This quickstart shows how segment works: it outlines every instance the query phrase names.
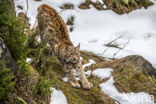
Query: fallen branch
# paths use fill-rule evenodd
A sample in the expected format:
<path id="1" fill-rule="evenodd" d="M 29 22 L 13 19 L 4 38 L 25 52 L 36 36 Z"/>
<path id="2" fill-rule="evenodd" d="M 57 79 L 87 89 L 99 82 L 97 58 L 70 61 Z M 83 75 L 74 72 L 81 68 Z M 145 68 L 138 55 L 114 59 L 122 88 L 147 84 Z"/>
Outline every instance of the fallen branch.
<path id="1" fill-rule="evenodd" d="M 122 37 L 123 36 L 120 36 L 116 38 L 108 43 L 106 44 L 111 44 Z"/>
<path id="2" fill-rule="evenodd" d="M 103 46 L 107 46 L 107 47 L 103 52 L 102 54 L 104 55 L 105 52 L 111 47 L 115 47 L 114 45 L 111 44 L 122 37 L 123 36 L 120 36 L 118 37 L 106 44 Z M 116 46 L 117 49 L 118 47 L 120 50 L 120 47 Z"/>
<path id="3" fill-rule="evenodd" d="M 130 38 L 123 47 L 119 49 L 115 54 L 114 52 L 113 60 L 114 58 L 120 51 L 126 47 L 130 40 Z"/>

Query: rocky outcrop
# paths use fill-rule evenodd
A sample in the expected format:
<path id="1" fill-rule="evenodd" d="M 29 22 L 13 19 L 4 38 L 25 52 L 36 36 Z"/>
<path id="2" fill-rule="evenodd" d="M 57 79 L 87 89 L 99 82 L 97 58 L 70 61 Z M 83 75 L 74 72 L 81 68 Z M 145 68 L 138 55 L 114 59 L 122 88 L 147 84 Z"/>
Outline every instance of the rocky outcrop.
<path id="1" fill-rule="evenodd" d="M 121 58 L 119 61 L 120 64 L 122 64 L 122 63 L 131 65 L 133 68 L 132 70 L 135 70 L 140 72 L 141 73 L 142 73 L 147 76 L 150 75 L 152 77 L 156 78 L 156 70 L 152 65 L 151 63 L 141 56 L 137 55 L 130 55 L 132 56 L 128 56 L 124 58 Z"/>
<path id="2" fill-rule="evenodd" d="M 18 90 L 17 96 L 18 95 L 21 97 L 27 102 L 27 101 L 30 102 L 34 100 L 33 93 L 33 92 L 35 89 L 37 85 L 39 76 L 38 72 L 34 69 L 32 68 L 34 67 L 29 66 L 29 67 L 28 71 L 27 69 L 28 73 L 26 76 L 23 72 L 24 75 L 21 74 L 23 73 L 19 73 L 17 77 L 16 86 L 16 87 Z"/>
<path id="3" fill-rule="evenodd" d="M 0 38 L 0 66 L 2 66 L 6 68 L 10 68 L 13 73 L 15 73 L 15 63 L 12 57 L 10 52 L 2 38 Z"/>
<path id="4" fill-rule="evenodd" d="M 119 70 L 126 69 L 133 71 L 137 73 L 141 73 L 145 75 L 146 76 L 151 76 L 152 78 L 156 78 L 156 70 L 149 61 L 142 57 L 143 56 L 137 55 L 133 55 L 129 56 L 119 59 L 106 63 L 106 67 L 107 66 L 111 67 L 115 69 L 121 69 Z"/>

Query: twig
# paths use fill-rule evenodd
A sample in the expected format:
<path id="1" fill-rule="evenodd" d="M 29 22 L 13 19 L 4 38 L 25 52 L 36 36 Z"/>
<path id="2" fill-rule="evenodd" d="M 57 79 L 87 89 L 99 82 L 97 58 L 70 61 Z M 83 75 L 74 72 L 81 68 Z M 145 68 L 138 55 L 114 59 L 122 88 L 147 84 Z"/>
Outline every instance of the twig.
<path id="1" fill-rule="evenodd" d="M 111 44 L 123 36 L 120 36 L 116 38 L 108 43 L 107 42 L 107 46 L 109 44 Z M 107 47 L 103 52 L 102 54 L 104 55 L 104 53 L 111 47 Z M 106 45 L 105 44 L 105 46 L 106 46 Z"/>
<path id="2" fill-rule="evenodd" d="M 123 36 L 120 36 L 116 38 L 107 44 L 111 44 Z"/>
<path id="3" fill-rule="evenodd" d="M 103 52 L 102 54 L 104 55 L 104 53 L 111 47 L 107 47 Z"/>
<path id="4" fill-rule="evenodd" d="M 27 17 L 28 8 L 29 8 L 28 4 L 28 0 L 26 0 L 27 6 L 26 15 Z"/>
<path id="5" fill-rule="evenodd" d="M 111 99 L 115 101 L 113 102 L 118 102 L 116 103 L 120 104 L 117 100 L 113 99 Z"/>
<path id="6" fill-rule="evenodd" d="M 36 20 L 32 28 L 33 30 L 35 28 L 37 21 L 38 20 Z"/>
<path id="7" fill-rule="evenodd" d="M 121 48 L 119 48 L 119 50 L 115 53 L 114 54 L 113 58 L 122 50 L 120 49 L 124 49 L 127 45 L 129 43 L 130 39 L 129 38 L 125 45 Z"/>

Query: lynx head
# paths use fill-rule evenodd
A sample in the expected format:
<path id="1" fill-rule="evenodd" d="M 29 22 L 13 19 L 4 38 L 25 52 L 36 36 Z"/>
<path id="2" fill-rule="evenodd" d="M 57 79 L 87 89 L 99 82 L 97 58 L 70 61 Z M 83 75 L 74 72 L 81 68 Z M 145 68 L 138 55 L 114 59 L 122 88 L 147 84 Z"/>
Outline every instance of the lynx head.
<path id="1" fill-rule="evenodd" d="M 67 45 L 65 48 L 66 52 L 65 59 L 66 57 L 66 62 L 77 63 L 80 59 L 80 52 L 79 51 L 80 47 L 80 43 L 77 47 L 69 46 Z"/>

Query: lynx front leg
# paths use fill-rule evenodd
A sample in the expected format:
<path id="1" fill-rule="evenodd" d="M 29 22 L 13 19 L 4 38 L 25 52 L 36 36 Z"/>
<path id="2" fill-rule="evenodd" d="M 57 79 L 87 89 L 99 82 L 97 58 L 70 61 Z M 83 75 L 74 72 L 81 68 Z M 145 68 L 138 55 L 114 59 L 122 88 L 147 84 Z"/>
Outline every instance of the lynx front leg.
<path id="1" fill-rule="evenodd" d="M 80 63 L 76 69 L 77 72 L 80 78 L 80 82 L 81 82 L 83 88 L 86 89 L 91 89 L 93 87 L 92 83 L 90 83 L 87 79 L 85 74 L 84 69 L 83 69 L 81 64 Z"/>
<path id="2" fill-rule="evenodd" d="M 67 67 L 67 64 L 66 66 L 65 64 L 63 69 L 66 75 L 67 78 L 68 76 L 68 81 L 71 85 L 71 86 L 76 88 L 80 88 L 80 85 L 76 79 L 74 75 L 74 70 L 71 68 Z"/>

